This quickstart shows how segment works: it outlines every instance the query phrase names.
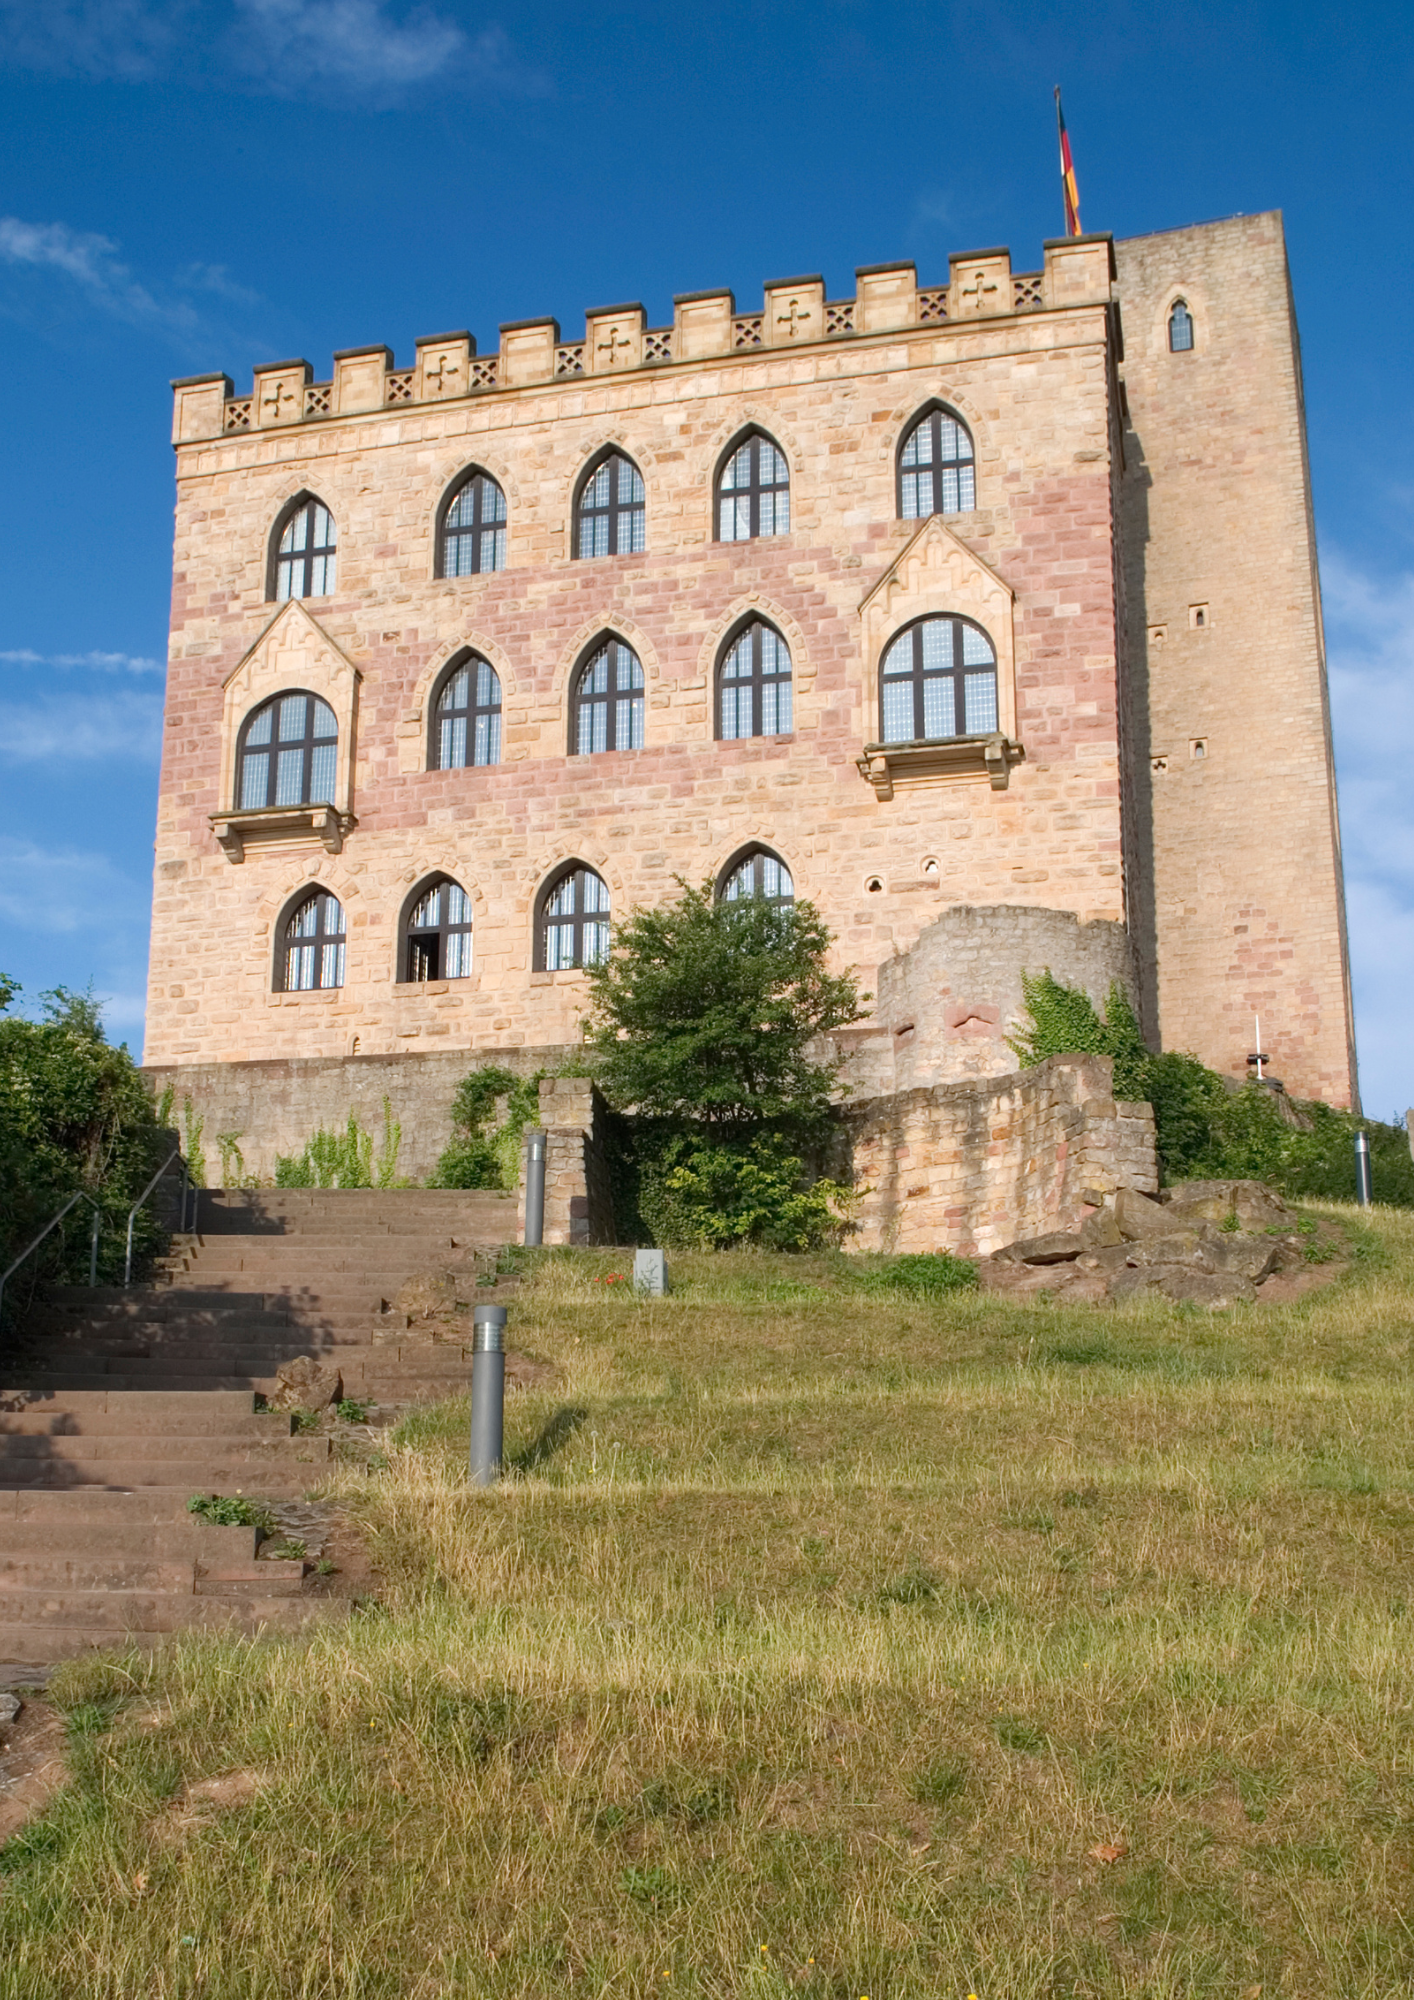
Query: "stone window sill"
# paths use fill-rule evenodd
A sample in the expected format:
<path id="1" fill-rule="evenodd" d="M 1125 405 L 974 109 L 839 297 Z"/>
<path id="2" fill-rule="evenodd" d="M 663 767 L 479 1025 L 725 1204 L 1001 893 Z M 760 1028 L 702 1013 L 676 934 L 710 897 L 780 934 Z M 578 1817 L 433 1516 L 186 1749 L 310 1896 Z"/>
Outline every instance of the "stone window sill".
<path id="1" fill-rule="evenodd" d="M 245 861 L 247 843 L 253 840 L 284 839 L 305 834 L 319 841 L 330 854 L 340 854 L 345 835 L 357 824 L 354 816 L 327 804 L 248 810 L 212 814 L 208 816 L 217 840 L 233 865 Z"/>
<path id="2" fill-rule="evenodd" d="M 938 740 L 867 744 L 856 764 L 862 778 L 872 786 L 879 801 L 892 800 L 896 784 L 911 785 L 946 779 L 987 777 L 994 792 L 1008 788 L 1010 770 L 1025 757 L 1023 746 L 998 731 L 990 734 Z"/>

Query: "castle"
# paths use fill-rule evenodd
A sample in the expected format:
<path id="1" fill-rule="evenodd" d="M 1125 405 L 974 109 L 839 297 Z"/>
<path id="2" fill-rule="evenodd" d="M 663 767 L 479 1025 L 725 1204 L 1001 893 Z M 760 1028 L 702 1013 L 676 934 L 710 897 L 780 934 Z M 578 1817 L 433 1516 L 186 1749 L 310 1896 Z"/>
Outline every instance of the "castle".
<path id="1" fill-rule="evenodd" d="M 257 367 L 249 396 L 217 374 L 175 384 L 177 500 L 170 660 L 157 837 L 146 1062 L 221 1124 L 250 1133 L 274 1104 L 285 1143 L 345 1114 L 365 1071 L 413 1113 L 478 1058 L 527 1061 L 577 1041 L 587 964 L 608 948 L 616 915 L 710 878 L 720 894 L 811 898 L 875 1001 L 853 1053 L 871 1091 L 996 1076 L 1009 1069 L 1022 972 L 1049 966 L 1101 996 L 1115 976 L 1131 986 L 1151 1041 L 1244 1074 L 1256 1015 L 1287 1090 L 1347 1105 L 1356 1086 L 1339 847 L 1297 339 L 1279 215 L 1264 213 L 1118 242 L 1099 234 L 1046 243 L 1042 270 L 1017 275 L 1004 248 L 951 257 L 948 284 L 920 287 L 910 263 L 859 270 L 854 298 L 830 300 L 817 276 L 773 282 L 745 314 L 726 290 L 677 297 L 672 326 L 650 329 L 638 304 L 594 309 L 569 342 L 551 318 L 503 326 L 493 355 L 462 332 L 421 339 L 411 368 L 380 346 L 338 353 L 326 383 L 303 360 Z"/>

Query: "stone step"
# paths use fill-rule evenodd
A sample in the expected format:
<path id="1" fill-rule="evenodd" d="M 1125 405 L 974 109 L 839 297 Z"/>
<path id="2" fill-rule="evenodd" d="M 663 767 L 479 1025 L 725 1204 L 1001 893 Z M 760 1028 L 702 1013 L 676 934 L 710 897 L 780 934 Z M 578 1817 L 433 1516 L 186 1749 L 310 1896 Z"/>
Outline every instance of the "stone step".
<path id="1" fill-rule="evenodd" d="M 74 1515 L 19 1521 L 5 1519 L 0 1534 L 0 1563 L 56 1556 L 78 1556 L 100 1560 L 132 1558 L 234 1566 L 254 1560 L 258 1530 L 253 1526 L 220 1527 L 188 1513 L 183 1501 L 183 1518 L 166 1521 L 132 1520 L 117 1516 L 94 1519 Z"/>
<path id="2" fill-rule="evenodd" d="M 168 1621 L 144 1626 L 135 1600 L 130 1611 L 134 1622 L 50 1621 L 31 1612 L 29 1618 L 14 1617 L 3 1629 L 3 1658 L 18 1665 L 45 1665 L 94 1650 L 129 1644 L 148 1649 L 163 1642 L 172 1632 L 195 1626 L 254 1635 L 296 1632 L 313 1620 L 338 1616 L 343 1606 L 327 1598 L 262 1597 L 227 1601 L 196 1597 L 153 1600 L 168 1607 Z M 116 1603 L 123 1594 L 112 1593 Z"/>
<path id="3" fill-rule="evenodd" d="M 180 1596 L 231 1597 L 285 1597 L 297 1595 L 313 1566 L 303 1559 L 225 1561 L 208 1565 L 193 1557 L 109 1553 L 77 1554 L 69 1550 L 0 1555 L 0 1634 L 4 1628 L 17 1593 L 68 1597 L 78 1593 L 121 1591 Z"/>
<path id="4" fill-rule="evenodd" d="M 74 1390 L 65 1393 L 0 1387 L 0 1414 L 37 1414 L 49 1411 L 70 1411 L 84 1418 L 129 1409 L 169 1416 L 218 1412 L 235 1419 L 251 1415 L 256 1408 L 253 1394 L 240 1389 L 196 1392 L 181 1390 L 162 1392 L 156 1390 L 137 1399 L 106 1388 L 94 1390 Z"/>
<path id="5" fill-rule="evenodd" d="M 112 1526 L 137 1529 L 146 1526 L 167 1528 L 176 1524 L 193 1525 L 214 1536 L 252 1535 L 255 1530 L 218 1528 L 191 1515 L 188 1506 L 193 1493 L 218 1490 L 199 1483 L 186 1483 L 126 1490 L 71 1485 L 61 1489 L 22 1489 L 0 1486 L 0 1530 L 6 1541 L 30 1527 L 86 1524 L 84 1531 L 101 1532 Z"/>
<path id="6" fill-rule="evenodd" d="M 228 1411 L 187 1411 L 179 1416 L 132 1407 L 103 1412 L 69 1413 L 0 1414 L 0 1463 L 21 1440 L 38 1440 L 46 1444 L 65 1439 L 143 1438 L 153 1440 L 151 1449 L 164 1450 L 168 1437 L 178 1435 L 190 1441 L 201 1439 L 224 1440 L 234 1443 L 273 1440 L 294 1436 L 294 1418 L 289 1412 L 263 1411 L 234 1416 Z M 139 1407 L 148 1400 L 140 1391 L 131 1393 L 130 1403 Z"/>

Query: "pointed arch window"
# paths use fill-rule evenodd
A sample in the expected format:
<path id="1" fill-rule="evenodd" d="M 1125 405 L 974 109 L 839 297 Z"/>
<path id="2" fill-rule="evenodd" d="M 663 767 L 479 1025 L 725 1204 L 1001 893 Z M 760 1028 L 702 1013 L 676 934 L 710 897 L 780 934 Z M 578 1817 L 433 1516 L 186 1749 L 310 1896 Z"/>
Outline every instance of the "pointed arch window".
<path id="1" fill-rule="evenodd" d="M 884 744 L 930 741 L 990 734 L 998 729 L 996 650 L 984 630 L 968 619 L 948 616 L 922 618 L 898 633 L 885 653 L 881 674 L 881 739 Z"/>
<path id="2" fill-rule="evenodd" d="M 543 892 L 536 922 L 535 969 L 554 972 L 579 969 L 605 960 L 610 950 L 611 920 L 609 889 L 597 872 L 576 861 L 555 877 Z"/>
<path id="3" fill-rule="evenodd" d="M 787 644 L 775 628 L 761 620 L 752 620 L 736 637 L 721 659 L 718 676 L 718 738 L 724 740 L 787 734 L 792 732 L 792 662 Z"/>
<path id="4" fill-rule="evenodd" d="M 726 542 L 787 534 L 790 528 L 789 470 L 785 458 L 772 439 L 761 433 L 752 433 L 732 451 L 719 472 L 717 500 L 717 539 Z"/>
<path id="5" fill-rule="evenodd" d="M 486 660 L 469 653 L 451 664 L 443 676 L 433 705 L 429 762 L 430 768 L 443 770 L 496 765 L 501 757 L 502 692 L 499 676 Z"/>
<path id="6" fill-rule="evenodd" d="M 573 688 L 570 753 L 582 755 L 644 747 L 644 671 L 635 653 L 620 639 L 603 640 L 578 672 Z"/>
<path id="7" fill-rule="evenodd" d="M 1186 302 L 1181 299 L 1175 301 L 1170 311 L 1168 322 L 1168 337 L 1170 351 L 1176 353 L 1193 351 L 1194 343 L 1194 322 Z"/>
<path id="8" fill-rule="evenodd" d="M 407 918 L 402 953 L 401 983 L 417 983 L 470 977 L 472 968 L 473 909 L 469 896 L 451 877 L 439 876 L 423 887 Z"/>
<path id="9" fill-rule="evenodd" d="M 336 530 L 332 515 L 322 502 L 306 493 L 293 502 L 278 524 L 268 596 L 278 602 L 334 594 L 336 579 Z"/>
<path id="10" fill-rule="evenodd" d="M 593 465 L 583 480 L 575 506 L 574 554 L 581 559 L 643 552 L 645 545 L 646 494 L 642 476 L 632 461 L 618 452 L 609 452 Z"/>
<path id="11" fill-rule="evenodd" d="M 506 565 L 507 506 L 503 489 L 487 473 L 476 471 L 464 478 L 445 506 L 440 536 L 438 577 L 451 578 L 501 571 Z"/>
<path id="12" fill-rule="evenodd" d="M 730 902 L 755 899 L 779 906 L 793 905 L 795 898 L 793 879 L 785 863 L 769 849 L 755 845 L 730 861 L 721 879 L 718 892 L 720 900 Z"/>
<path id="13" fill-rule="evenodd" d="M 975 456 L 973 440 L 964 422 L 953 412 L 940 404 L 924 414 L 906 434 L 899 453 L 898 478 L 898 504 L 900 518 L 910 519 L 975 510 Z"/>
<path id="14" fill-rule="evenodd" d="M 334 803 L 338 729 L 334 712 L 320 697 L 298 689 L 272 698 L 256 709 L 243 725 L 238 748 L 236 810 L 245 811 Z"/>
<path id="15" fill-rule="evenodd" d="M 340 901 L 326 891 L 313 890 L 301 898 L 283 921 L 276 971 L 276 989 L 291 992 L 339 988 L 345 983 L 345 917 Z"/>

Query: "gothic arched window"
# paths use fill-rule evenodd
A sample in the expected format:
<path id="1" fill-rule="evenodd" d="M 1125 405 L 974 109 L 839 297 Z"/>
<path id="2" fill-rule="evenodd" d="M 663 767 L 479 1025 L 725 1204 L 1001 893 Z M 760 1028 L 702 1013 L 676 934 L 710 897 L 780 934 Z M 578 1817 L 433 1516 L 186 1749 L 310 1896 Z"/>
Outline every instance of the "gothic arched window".
<path id="1" fill-rule="evenodd" d="M 898 466 L 898 506 L 901 519 L 920 519 L 934 514 L 972 511 L 975 507 L 975 455 L 972 437 L 962 419 L 940 404 L 927 411 L 906 434 L 900 450 Z"/>
<path id="2" fill-rule="evenodd" d="M 578 862 L 570 863 L 542 892 L 536 920 L 535 947 L 535 970 L 564 971 L 599 963 L 608 956 L 610 945 L 610 899 L 607 885 L 595 871 Z"/>
<path id="3" fill-rule="evenodd" d="M 489 663 L 472 653 L 450 664 L 441 679 L 432 707 L 428 768 L 441 770 L 494 765 L 500 762 L 502 703 L 500 678 Z"/>
<path id="4" fill-rule="evenodd" d="M 954 615 L 922 618 L 901 631 L 889 645 L 882 664 L 880 692 L 881 740 L 887 744 L 990 734 L 998 729 L 996 654 L 986 633 L 971 621 Z"/>
<path id="5" fill-rule="evenodd" d="M 720 740 L 787 734 L 793 731 L 791 657 L 785 641 L 772 626 L 755 619 L 739 632 L 721 660 L 718 672 L 718 736 Z"/>
<path id="6" fill-rule="evenodd" d="M 292 691 L 273 697 L 256 709 L 243 725 L 238 745 L 236 810 L 256 810 L 334 802 L 337 752 L 337 723 L 333 710 L 322 699 L 305 691 Z"/>
<path id="7" fill-rule="evenodd" d="M 641 665 L 632 649 L 616 638 L 603 639 L 577 673 L 573 686 L 570 745 L 572 755 L 642 748 L 644 739 L 644 677 Z"/>
<path id="8" fill-rule="evenodd" d="M 300 495 L 282 514 L 273 537 L 268 597 L 279 602 L 334 594 L 336 578 L 336 531 L 332 515 L 322 502 L 308 493 Z"/>
<path id="9" fill-rule="evenodd" d="M 733 449 L 720 470 L 717 485 L 717 539 L 725 542 L 787 534 L 790 528 L 789 472 L 784 455 L 768 436 L 754 431 Z"/>
<path id="10" fill-rule="evenodd" d="M 472 970 L 473 910 L 469 896 L 453 879 L 440 875 L 423 886 L 405 922 L 400 982 L 415 983 L 469 977 Z"/>
<path id="11" fill-rule="evenodd" d="M 330 893 L 317 889 L 303 892 L 292 908 L 288 909 L 280 927 L 275 980 L 276 990 L 291 992 L 337 988 L 344 984 L 345 962 L 345 918 L 341 903 Z"/>
<path id="12" fill-rule="evenodd" d="M 644 550 L 646 498 L 643 478 L 630 459 L 612 450 L 595 462 L 584 477 L 575 504 L 574 556 L 582 558 L 638 553 Z"/>
<path id="13" fill-rule="evenodd" d="M 478 471 L 466 476 L 446 501 L 440 526 L 437 575 L 441 578 L 453 578 L 502 570 L 506 563 L 506 532 L 507 510 L 503 489 L 489 475 Z"/>
<path id="14" fill-rule="evenodd" d="M 792 905 L 795 899 L 793 879 L 785 863 L 769 849 L 755 845 L 735 856 L 724 871 L 718 886 L 719 899 L 727 902 L 756 899 L 780 906 Z"/>
<path id="15" fill-rule="evenodd" d="M 1168 323 L 1168 336 L 1170 352 L 1190 352 L 1194 346 L 1194 323 L 1186 302 L 1180 299 L 1171 306 Z"/>

